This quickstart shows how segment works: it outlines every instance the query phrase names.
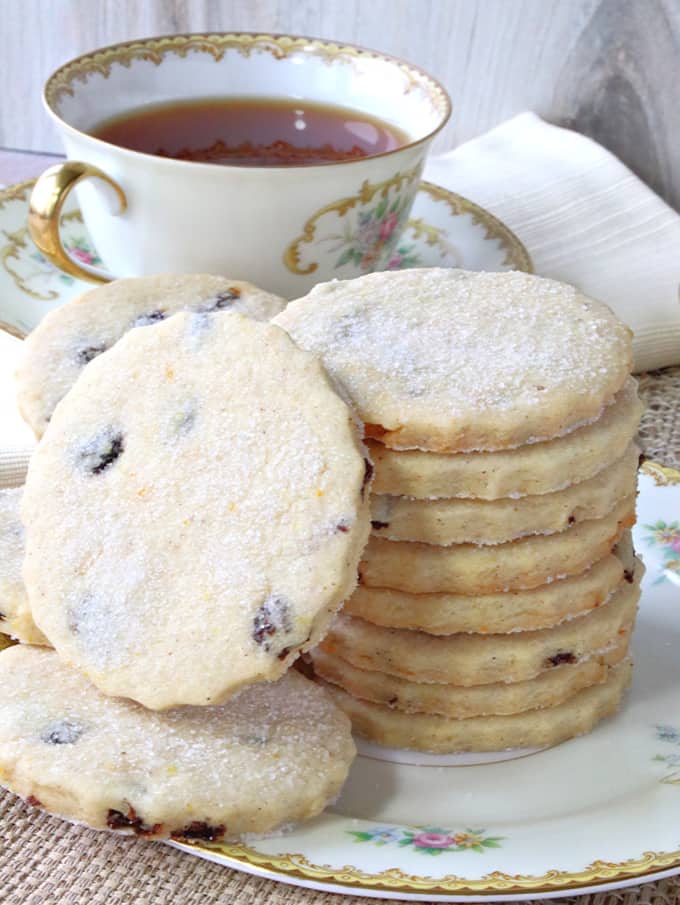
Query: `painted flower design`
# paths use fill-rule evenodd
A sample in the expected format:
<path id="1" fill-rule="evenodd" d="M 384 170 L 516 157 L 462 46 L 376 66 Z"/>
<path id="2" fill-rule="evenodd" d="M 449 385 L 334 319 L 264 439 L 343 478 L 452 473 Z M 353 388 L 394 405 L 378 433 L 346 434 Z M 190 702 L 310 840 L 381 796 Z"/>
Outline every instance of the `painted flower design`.
<path id="1" fill-rule="evenodd" d="M 398 241 L 407 220 L 412 195 L 408 194 L 390 200 L 387 195 L 380 195 L 377 202 L 372 206 L 363 208 L 353 217 L 347 217 L 344 222 L 343 233 L 326 237 L 320 241 L 333 243 L 331 251 L 341 252 L 335 263 L 336 269 L 351 263 L 366 272 L 374 269 L 381 264 L 389 269 L 418 265 L 419 261 L 413 245 L 397 248 Z"/>
<path id="2" fill-rule="evenodd" d="M 82 263 L 88 265 L 95 266 L 99 266 L 102 262 L 100 258 L 88 243 L 84 237 L 80 236 L 71 239 L 64 243 L 64 247 L 70 255 Z"/>
<path id="3" fill-rule="evenodd" d="M 389 239 L 399 222 L 399 218 L 396 212 L 390 212 L 383 220 L 380 226 L 379 235 L 380 239 L 385 242 Z"/>
<path id="4" fill-rule="evenodd" d="M 475 849 L 481 846 L 485 846 L 488 841 L 481 834 L 483 831 L 476 833 L 472 831 L 458 834 L 454 838 L 455 844 L 460 848 L 468 848 Z"/>
<path id="5" fill-rule="evenodd" d="M 70 237 L 64 241 L 64 249 L 74 258 L 85 265 L 98 266 L 102 264 L 101 259 L 83 236 Z M 51 276 L 53 272 L 57 274 L 60 282 L 69 286 L 75 284 L 75 278 L 71 275 L 59 272 L 39 251 L 35 250 L 29 254 L 30 259 L 39 265 L 39 269 L 32 274 L 31 278 Z"/>
<path id="6" fill-rule="evenodd" d="M 656 728 L 657 739 L 661 741 L 680 745 L 680 729 L 669 725 L 657 725 Z"/>
<path id="7" fill-rule="evenodd" d="M 417 252 L 415 244 L 408 244 L 404 243 L 399 245 L 393 252 L 387 264 L 387 270 L 393 270 L 422 266 L 422 258 Z"/>
<path id="8" fill-rule="evenodd" d="M 414 835 L 412 841 L 414 846 L 421 848 L 432 848 L 445 849 L 454 846 L 456 837 L 440 833 L 432 832 L 425 832 Z"/>
<path id="9" fill-rule="evenodd" d="M 670 523 L 660 520 L 653 524 L 644 526 L 650 533 L 645 540 L 651 545 L 656 545 L 674 547 L 678 552 L 678 545 L 680 545 L 680 523 L 677 521 Z"/>
<path id="10" fill-rule="evenodd" d="M 657 754 L 653 759 L 656 762 L 663 763 L 667 771 L 659 782 L 666 784 L 680 786 L 680 727 L 663 724 L 655 727 L 657 739 L 663 743 L 674 746 L 678 750 L 672 751 L 666 750 L 662 753 Z"/>
<path id="11" fill-rule="evenodd" d="M 356 840 L 359 841 L 372 841 L 377 845 L 384 845 L 393 842 L 398 842 L 401 837 L 401 832 L 398 828 L 386 827 L 376 827 L 364 834 L 354 833 L 355 836 L 365 835 L 368 838 Z"/>
<path id="12" fill-rule="evenodd" d="M 661 519 L 652 525 L 644 525 L 649 533 L 645 537 L 646 543 L 651 547 L 660 547 L 662 551 L 662 568 L 661 573 L 654 583 L 656 584 L 668 580 L 680 583 L 680 522 L 666 522 Z"/>
<path id="13" fill-rule="evenodd" d="M 487 836 L 484 829 L 456 832 L 437 827 L 412 828 L 404 827 L 377 827 L 363 831 L 347 831 L 354 837 L 354 841 L 363 843 L 370 842 L 380 847 L 395 842 L 400 848 L 409 847 L 418 853 L 430 855 L 440 855 L 446 852 L 459 852 L 470 850 L 481 853 L 490 848 L 499 848 L 503 836 Z"/>

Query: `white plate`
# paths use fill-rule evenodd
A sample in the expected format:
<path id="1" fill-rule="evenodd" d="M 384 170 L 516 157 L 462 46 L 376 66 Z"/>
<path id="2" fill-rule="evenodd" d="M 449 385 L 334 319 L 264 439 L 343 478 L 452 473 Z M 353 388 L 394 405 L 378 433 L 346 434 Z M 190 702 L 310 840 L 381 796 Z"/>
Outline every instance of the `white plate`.
<path id="1" fill-rule="evenodd" d="M 284 835 L 240 845 L 221 844 L 179 845 L 184 850 L 240 870 L 320 890 L 424 901 L 503 901 L 616 888 L 680 872 L 680 524 L 680 473 L 646 462 L 641 473 L 635 541 L 647 567 L 633 649 L 635 668 L 633 686 L 620 713 L 585 736 L 547 750 L 501 762 L 463 766 L 419 766 L 376 759 L 376 750 L 358 757 L 339 801 L 321 817 Z"/>
<path id="2" fill-rule="evenodd" d="M 524 246 L 508 228 L 489 213 L 471 202 L 434 184 L 422 182 L 419 189 L 407 230 L 393 252 L 391 263 L 392 268 L 424 266 L 462 267 L 472 270 L 532 270 L 531 260 Z M 0 190 L 0 328 L 21 337 L 31 330 L 48 310 L 94 286 L 57 271 L 41 256 L 30 239 L 26 226 L 29 199 L 34 181 L 29 181 Z M 62 238 L 69 252 L 83 263 L 96 267 L 101 264 L 73 199 L 67 205 L 62 221 Z M 351 241 L 361 241 L 362 222 L 345 223 Z M 360 211 L 357 216 L 371 216 L 371 211 Z"/>

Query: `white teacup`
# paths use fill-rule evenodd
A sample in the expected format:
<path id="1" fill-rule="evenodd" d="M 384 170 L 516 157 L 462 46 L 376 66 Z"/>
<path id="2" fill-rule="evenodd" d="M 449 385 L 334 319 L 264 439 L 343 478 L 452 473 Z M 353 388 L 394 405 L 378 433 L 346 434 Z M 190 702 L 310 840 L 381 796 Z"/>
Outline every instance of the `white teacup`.
<path id="1" fill-rule="evenodd" d="M 301 37 L 242 34 L 196 34 L 145 39 L 100 49 L 65 64 L 48 79 L 43 99 L 61 133 L 69 160 L 43 173 L 33 190 L 29 219 L 31 235 L 42 252 L 64 271 L 92 281 L 166 271 L 219 273 L 250 281 L 290 298 L 304 294 L 317 282 L 335 277 L 344 279 L 387 268 L 414 199 L 428 147 L 450 115 L 450 101 L 443 87 L 423 71 L 402 61 L 367 49 Z M 87 134 L 102 122 L 146 105 L 219 96 L 296 99 L 351 108 L 397 128 L 407 136 L 406 144 L 373 156 L 315 165 L 277 167 L 233 166 L 173 159 L 127 149 Z M 84 221 L 108 273 L 90 271 L 68 256 L 59 240 L 59 214 L 70 189 L 75 186 Z"/>

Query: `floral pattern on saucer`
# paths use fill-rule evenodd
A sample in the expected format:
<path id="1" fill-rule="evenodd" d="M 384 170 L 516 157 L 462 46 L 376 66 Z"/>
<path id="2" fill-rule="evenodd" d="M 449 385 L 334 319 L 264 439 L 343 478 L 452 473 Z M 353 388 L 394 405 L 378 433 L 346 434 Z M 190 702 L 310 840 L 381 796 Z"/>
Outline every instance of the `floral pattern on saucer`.
<path id="1" fill-rule="evenodd" d="M 85 236 L 81 235 L 72 238 L 66 238 L 63 244 L 66 251 L 74 258 L 85 265 L 100 266 L 103 262 Z M 46 259 L 37 249 L 28 255 L 31 261 L 35 261 L 40 266 L 24 279 L 25 287 L 30 285 L 33 279 L 52 275 L 65 285 L 70 286 L 76 283 L 75 277 L 60 271 Z M 20 255 L 17 260 L 21 260 Z"/>

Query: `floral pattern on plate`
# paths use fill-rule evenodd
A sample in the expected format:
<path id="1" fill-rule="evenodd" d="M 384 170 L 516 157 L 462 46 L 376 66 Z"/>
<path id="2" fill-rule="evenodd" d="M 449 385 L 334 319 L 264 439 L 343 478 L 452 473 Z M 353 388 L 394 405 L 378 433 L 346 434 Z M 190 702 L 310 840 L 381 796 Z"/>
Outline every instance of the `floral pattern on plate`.
<path id="1" fill-rule="evenodd" d="M 675 750 L 669 751 L 667 747 L 663 752 L 658 754 L 654 757 L 654 761 L 664 764 L 667 771 L 660 781 L 665 784 L 675 785 L 680 787 L 680 727 L 661 724 L 656 726 L 656 736 L 659 741 L 668 745 L 674 746 Z"/>
<path id="2" fill-rule="evenodd" d="M 386 826 L 360 831 L 346 831 L 353 837 L 355 842 L 370 842 L 380 847 L 395 842 L 400 848 L 409 847 L 420 854 L 431 855 L 440 855 L 446 852 L 460 852 L 470 850 L 483 854 L 488 849 L 501 847 L 502 836 L 487 836 L 484 829 L 460 831 L 456 832 L 438 827 L 413 828 Z"/>
<path id="3" fill-rule="evenodd" d="M 644 539 L 649 547 L 661 548 L 660 551 L 662 559 L 662 570 L 656 579 L 656 583 L 674 579 L 680 583 L 680 522 L 676 520 L 669 523 L 660 519 L 654 523 L 643 525 L 647 532 Z"/>

